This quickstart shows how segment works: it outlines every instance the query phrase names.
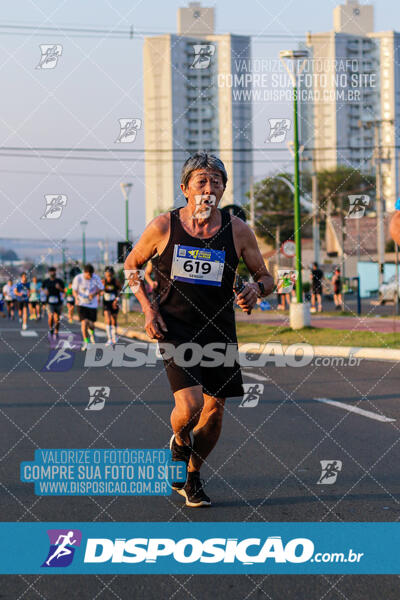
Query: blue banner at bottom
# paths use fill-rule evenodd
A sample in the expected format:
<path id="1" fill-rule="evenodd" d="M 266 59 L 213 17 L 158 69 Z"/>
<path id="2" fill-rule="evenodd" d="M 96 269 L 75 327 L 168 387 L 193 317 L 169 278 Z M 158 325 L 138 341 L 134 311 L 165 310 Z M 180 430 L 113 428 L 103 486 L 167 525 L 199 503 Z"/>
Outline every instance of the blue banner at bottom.
<path id="1" fill-rule="evenodd" d="M 128 522 L 22 523 L 0 522 L 0 574 L 252 574 L 400 574 L 400 523 L 313 523 L 309 522 L 279 523 L 198 522 L 194 523 L 150 522 Z"/>

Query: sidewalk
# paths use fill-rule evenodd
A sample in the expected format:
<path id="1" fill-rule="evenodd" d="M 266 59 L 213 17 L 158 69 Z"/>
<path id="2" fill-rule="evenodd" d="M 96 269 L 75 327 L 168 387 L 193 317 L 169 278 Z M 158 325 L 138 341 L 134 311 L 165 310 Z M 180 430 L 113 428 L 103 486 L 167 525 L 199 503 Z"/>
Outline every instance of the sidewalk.
<path id="1" fill-rule="evenodd" d="M 400 332 L 400 319 L 387 317 L 371 317 L 363 315 L 354 317 L 342 316 L 325 316 L 322 314 L 311 314 L 311 326 L 318 328 L 327 328 L 341 330 L 352 330 L 388 333 Z M 268 311 L 263 312 L 259 311 L 255 311 L 249 316 L 242 313 L 236 313 L 236 318 L 237 322 L 255 323 L 278 327 L 289 327 L 289 313 L 272 313 Z"/>

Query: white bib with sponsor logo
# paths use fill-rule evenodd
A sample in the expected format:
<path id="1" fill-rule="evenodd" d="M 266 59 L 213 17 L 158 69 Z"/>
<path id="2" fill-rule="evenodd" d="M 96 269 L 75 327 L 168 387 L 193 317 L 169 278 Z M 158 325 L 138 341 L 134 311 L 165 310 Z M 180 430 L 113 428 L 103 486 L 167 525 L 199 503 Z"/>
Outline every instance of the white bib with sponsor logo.
<path id="1" fill-rule="evenodd" d="M 171 270 L 171 279 L 191 283 L 216 286 L 221 286 L 225 260 L 225 250 L 216 250 L 205 248 L 199 248 L 175 244 Z"/>

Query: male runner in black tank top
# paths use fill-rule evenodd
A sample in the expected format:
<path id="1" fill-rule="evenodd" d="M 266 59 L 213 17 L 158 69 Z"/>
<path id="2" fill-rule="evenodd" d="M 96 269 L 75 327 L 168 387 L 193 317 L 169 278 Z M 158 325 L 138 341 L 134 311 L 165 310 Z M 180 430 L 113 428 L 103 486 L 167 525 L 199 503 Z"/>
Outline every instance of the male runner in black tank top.
<path id="1" fill-rule="evenodd" d="M 205 366 L 204 362 L 199 360 L 189 366 L 177 360 L 177 349 L 190 346 L 193 353 L 211 343 L 220 344 L 229 355 L 229 349 L 236 351 L 237 343 L 233 305 L 234 296 L 233 289 L 235 270 L 241 256 L 256 282 L 247 284 L 235 300 L 244 312 L 249 312 L 257 302 L 258 297 L 270 294 L 274 286 L 273 280 L 266 268 L 253 232 L 244 222 L 219 210 L 218 205 L 226 187 L 227 175 L 222 161 L 212 155 L 202 152 L 189 158 L 182 168 L 181 187 L 188 206 L 157 216 L 147 227 L 125 262 L 125 269 L 133 274 L 138 273 L 147 261 L 156 256 L 153 262 L 158 284 L 158 303 L 150 302 L 143 283 L 132 276 L 131 284 L 145 315 L 145 329 L 150 338 L 159 340 L 167 375 L 175 398 L 175 406 L 171 414 L 173 434 L 170 444 L 173 460 L 183 460 L 189 465 L 186 484 L 173 483 L 173 488 L 186 498 L 186 505 L 195 507 L 212 504 L 203 489 L 200 479 L 200 468 L 218 440 L 221 429 L 225 397 L 243 395 L 240 367 L 234 359 L 216 367 Z"/>

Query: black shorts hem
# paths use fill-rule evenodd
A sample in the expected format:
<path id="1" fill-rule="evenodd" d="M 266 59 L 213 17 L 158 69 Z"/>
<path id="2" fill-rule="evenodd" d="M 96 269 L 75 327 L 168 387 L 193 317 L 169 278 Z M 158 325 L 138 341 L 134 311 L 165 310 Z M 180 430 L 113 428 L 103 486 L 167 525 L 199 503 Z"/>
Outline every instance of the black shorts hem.
<path id="1" fill-rule="evenodd" d="M 97 319 L 97 308 L 94 308 L 82 306 L 78 306 L 78 312 L 79 320 L 82 321 L 86 319 L 94 323 Z"/>

